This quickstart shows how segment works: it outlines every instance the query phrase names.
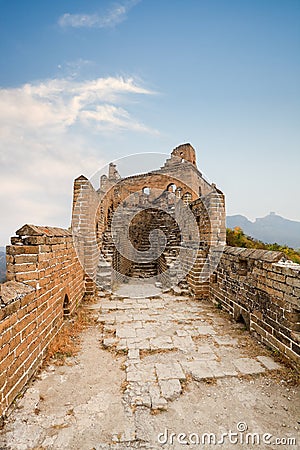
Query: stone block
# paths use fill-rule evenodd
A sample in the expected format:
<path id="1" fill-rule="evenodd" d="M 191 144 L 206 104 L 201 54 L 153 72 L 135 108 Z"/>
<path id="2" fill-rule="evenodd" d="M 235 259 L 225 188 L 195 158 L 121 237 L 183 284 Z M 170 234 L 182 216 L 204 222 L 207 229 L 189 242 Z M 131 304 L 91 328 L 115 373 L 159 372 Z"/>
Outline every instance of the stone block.
<path id="1" fill-rule="evenodd" d="M 167 380 L 160 380 L 159 383 L 162 395 L 166 400 L 170 400 L 171 401 L 177 398 L 181 393 L 182 388 L 181 387 L 180 381 L 177 379 L 169 379 Z"/>
<path id="2" fill-rule="evenodd" d="M 136 329 L 136 334 L 137 338 L 141 339 L 154 338 L 156 335 L 156 333 L 154 329 L 148 328 L 140 328 Z"/>
<path id="3" fill-rule="evenodd" d="M 215 343 L 216 341 L 221 347 L 222 345 L 227 346 L 235 346 L 238 344 L 238 340 L 236 338 L 232 338 L 229 336 L 214 336 Z"/>
<path id="4" fill-rule="evenodd" d="M 168 337 L 163 336 L 161 337 L 159 337 L 150 339 L 150 346 L 152 350 L 165 349 L 167 350 L 168 349 L 170 350 L 174 348 L 174 345 L 172 340 L 171 337 L 167 336 Z"/>
<path id="5" fill-rule="evenodd" d="M 173 362 L 175 363 L 163 364 L 159 363 L 155 364 L 156 371 L 158 379 L 161 380 L 174 379 L 185 380 L 186 377 L 181 366 L 178 362 Z"/>
<path id="6" fill-rule="evenodd" d="M 226 371 L 223 365 L 223 362 L 221 363 L 217 361 L 208 360 L 208 366 L 209 368 L 212 372 L 213 376 L 217 378 L 222 377 L 224 377 L 226 373 Z"/>
<path id="7" fill-rule="evenodd" d="M 130 349 L 128 352 L 128 359 L 130 359 L 139 360 L 140 358 L 139 349 Z"/>
<path id="8" fill-rule="evenodd" d="M 150 364 L 142 364 L 140 369 L 142 381 L 145 382 L 155 382 L 156 380 L 157 379 L 154 365 Z"/>
<path id="9" fill-rule="evenodd" d="M 277 370 L 281 368 L 282 366 L 274 361 L 274 359 L 270 357 L 266 356 L 258 356 L 256 359 L 261 363 L 262 363 L 265 368 L 269 370 Z"/>
<path id="10" fill-rule="evenodd" d="M 261 373 L 265 371 L 265 368 L 258 362 L 254 359 L 250 358 L 237 358 L 239 359 L 234 359 L 233 362 L 234 366 L 243 374 L 256 374 Z"/>
<path id="11" fill-rule="evenodd" d="M 184 364 L 184 366 L 187 372 L 191 375 L 194 380 L 199 381 L 200 381 L 207 378 L 212 378 L 214 377 L 212 369 L 209 366 L 206 361 L 191 361 L 193 362 L 188 362 Z"/>
<path id="12" fill-rule="evenodd" d="M 135 338 L 136 336 L 136 331 L 133 327 L 129 326 L 121 326 L 116 328 L 116 336 L 120 338 L 126 339 L 131 338 Z"/>
<path id="13" fill-rule="evenodd" d="M 192 351 L 195 349 L 195 345 L 191 337 L 192 336 L 183 336 L 181 337 L 177 336 L 173 336 L 172 340 L 173 338 L 174 347 L 184 351 Z"/>
<path id="14" fill-rule="evenodd" d="M 131 370 L 126 373 L 126 380 L 129 382 L 140 382 L 141 380 L 141 375 L 139 371 L 135 370 Z"/>
<path id="15" fill-rule="evenodd" d="M 202 326 L 198 326 L 197 329 L 199 335 L 215 335 L 216 333 L 212 326 L 208 325 L 204 325 Z"/>

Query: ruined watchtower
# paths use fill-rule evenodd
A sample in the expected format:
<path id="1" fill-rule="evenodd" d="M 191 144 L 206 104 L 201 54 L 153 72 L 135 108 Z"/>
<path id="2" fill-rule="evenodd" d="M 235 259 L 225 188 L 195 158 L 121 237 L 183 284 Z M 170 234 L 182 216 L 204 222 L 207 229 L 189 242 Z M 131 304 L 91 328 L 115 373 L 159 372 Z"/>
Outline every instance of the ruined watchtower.
<path id="1" fill-rule="evenodd" d="M 211 252 L 225 245 L 226 236 L 224 198 L 223 193 L 205 179 L 197 168 L 195 149 L 187 143 L 175 148 L 162 167 L 150 172 L 123 178 L 119 174 L 115 164 L 110 163 L 108 174 L 101 176 L 99 189 L 97 191 L 85 180 L 78 178 L 75 182 L 75 193 L 80 192 L 80 201 L 74 202 L 72 227 L 83 236 L 90 236 L 85 244 L 85 255 L 84 260 L 91 277 L 98 280 L 98 285 L 105 289 L 116 284 L 136 280 L 146 279 L 168 286 L 186 282 L 193 293 L 208 296 L 208 279 L 217 256 Z M 90 261 L 97 261 L 97 255 L 101 258 L 98 267 Z M 94 207 L 87 209 L 87 204 Z"/>

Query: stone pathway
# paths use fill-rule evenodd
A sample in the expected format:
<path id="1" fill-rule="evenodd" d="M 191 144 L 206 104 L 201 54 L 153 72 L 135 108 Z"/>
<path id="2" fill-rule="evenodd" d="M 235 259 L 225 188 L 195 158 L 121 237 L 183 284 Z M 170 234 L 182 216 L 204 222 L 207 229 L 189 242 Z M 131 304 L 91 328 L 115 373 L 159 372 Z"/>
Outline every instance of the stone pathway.
<path id="1" fill-rule="evenodd" d="M 180 395 L 186 382 L 192 379 L 198 381 L 217 378 L 257 374 L 270 370 L 277 370 L 281 367 L 260 347 L 255 348 L 255 356 L 249 357 L 248 346 L 253 346 L 253 341 L 249 336 L 245 337 L 243 324 L 233 324 L 216 312 L 216 307 L 207 301 L 199 302 L 183 296 L 175 296 L 167 293 L 146 298 L 120 297 L 119 293 L 93 307 L 95 313 L 99 309 L 99 314 L 95 315 L 96 320 L 103 324 L 103 348 L 126 354 L 126 382 L 125 399 L 132 406 L 144 406 L 154 409 L 167 409 L 168 402 L 173 400 Z"/>
<path id="2" fill-rule="evenodd" d="M 199 438 L 199 446 L 188 440 L 191 447 L 209 449 L 213 445 L 207 442 L 201 445 L 201 436 L 213 432 L 217 438 L 231 430 L 240 432 L 241 422 L 250 432 L 265 433 L 284 439 L 298 439 L 299 427 L 298 407 L 299 389 L 291 384 L 292 379 L 286 368 L 274 361 L 269 352 L 253 340 L 242 324 L 232 323 L 225 314 L 210 303 L 168 293 L 158 295 L 157 291 L 132 290 L 138 297 L 128 296 L 127 287 L 120 291 L 109 298 L 100 297 L 97 303 L 86 306 L 98 324 L 84 331 L 82 337 L 82 349 L 78 356 L 69 358 L 64 366 L 48 365 L 33 381 L 23 398 L 19 399 L 0 437 L 0 450 L 84 450 L 140 448 L 178 450 L 185 446 L 179 439 L 180 433 Z M 263 448 L 274 449 L 279 447 L 272 442 L 266 446 L 261 444 L 236 445 L 226 441 L 223 445 L 219 439 L 213 447 L 223 449 Z M 298 444 L 291 442 L 285 448 L 296 449 Z"/>

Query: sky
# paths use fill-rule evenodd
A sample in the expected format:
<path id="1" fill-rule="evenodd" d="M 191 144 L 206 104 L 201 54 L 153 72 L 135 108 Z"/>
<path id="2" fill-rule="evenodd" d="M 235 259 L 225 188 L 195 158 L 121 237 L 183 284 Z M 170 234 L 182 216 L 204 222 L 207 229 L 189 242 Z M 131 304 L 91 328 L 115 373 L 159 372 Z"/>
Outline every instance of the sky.
<path id="1" fill-rule="evenodd" d="M 252 220 L 273 211 L 286 218 L 300 221 L 300 135 L 300 0 L 292 0 L 84 0 L 0 0 L 0 45 L 1 59 L 0 82 L 0 246 L 9 243 L 9 238 L 25 223 L 66 227 L 70 225 L 73 179 L 82 174 L 89 177 L 109 162 L 137 153 L 170 153 L 178 144 L 190 142 L 196 150 L 198 167 L 208 180 L 215 183 L 225 193 L 227 215 L 242 214 Z"/>

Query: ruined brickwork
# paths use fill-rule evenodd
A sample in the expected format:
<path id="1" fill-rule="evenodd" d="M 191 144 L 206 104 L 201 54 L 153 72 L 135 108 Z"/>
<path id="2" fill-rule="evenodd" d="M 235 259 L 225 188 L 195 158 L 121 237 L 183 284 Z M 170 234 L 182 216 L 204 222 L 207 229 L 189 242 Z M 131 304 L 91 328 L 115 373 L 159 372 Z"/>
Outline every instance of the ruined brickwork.
<path id="1" fill-rule="evenodd" d="M 1 341 L 0 350 L 0 416 L 3 414 L 34 373 L 44 357 L 48 346 L 62 326 L 64 317 L 72 314 L 84 295 L 85 290 L 83 270 L 77 258 L 70 231 L 58 228 L 40 227 L 26 225 L 16 232 L 18 236 L 12 239 L 13 245 L 7 246 L 7 282 L 0 285 L 1 289 L 0 328 Z"/>
<path id="2" fill-rule="evenodd" d="M 99 255 L 112 267 L 111 285 L 124 281 L 124 276 L 144 278 L 146 273 L 158 276 L 159 281 L 163 281 L 167 286 L 173 283 L 172 271 L 182 270 L 174 262 L 174 257 L 180 246 L 184 264 L 188 271 L 193 262 L 193 257 L 188 254 L 190 249 L 199 250 L 198 264 L 195 270 L 196 275 L 192 274 L 190 283 L 196 293 L 197 289 L 193 279 L 197 274 L 202 261 L 207 255 L 209 246 L 225 245 L 225 215 L 224 196 L 215 186 L 208 183 L 197 168 L 195 151 L 190 144 L 184 144 L 174 149 L 171 155 L 160 169 L 143 174 L 121 178 L 115 164 L 111 163 L 108 169 L 108 175 L 101 175 L 100 186 L 97 191 L 83 175 L 75 180 L 73 205 L 72 226 L 81 261 L 92 284 L 99 276 Z M 211 221 L 207 225 L 207 231 L 203 231 L 204 220 L 201 220 L 202 241 L 190 233 L 191 237 L 185 236 L 189 248 L 185 252 L 182 243 L 177 242 L 171 227 L 165 227 L 167 219 L 159 219 L 159 211 L 163 211 L 177 220 L 181 215 L 184 223 L 183 228 L 187 231 L 188 219 L 183 217 L 184 213 L 178 213 L 179 204 L 186 206 L 182 209 L 189 210 L 189 204 L 196 201 L 203 206 L 201 213 L 211 216 Z M 162 256 L 157 255 L 154 261 L 142 260 L 137 264 L 131 244 L 140 251 L 145 251 L 150 231 L 154 228 L 162 230 L 168 238 L 167 248 Z M 140 243 L 134 242 L 133 238 L 127 237 L 126 218 L 150 208 L 156 210 L 151 221 L 141 220 L 140 234 L 139 227 L 132 225 L 136 236 L 140 235 Z M 112 232 L 112 220 L 121 206 L 124 209 L 115 224 Z M 104 261 L 100 269 L 107 273 Z M 168 277 L 164 275 L 166 268 L 169 272 Z M 124 251 L 119 252 L 118 243 Z M 200 209 L 195 207 L 195 211 L 199 214 Z M 108 286 L 105 280 L 102 286 Z M 212 233 L 211 228 L 218 231 Z"/>
<path id="3" fill-rule="evenodd" d="M 211 277 L 210 288 L 210 298 L 230 313 L 235 319 L 244 321 L 249 330 L 255 332 L 262 342 L 284 355 L 295 363 L 299 365 L 300 345 L 300 265 L 282 261 L 283 254 L 279 252 L 238 248 L 234 247 L 226 247 L 216 271 Z"/>
<path id="4" fill-rule="evenodd" d="M 121 178 L 114 164 L 110 164 L 108 176 L 102 175 L 100 181 L 100 187 L 98 191 L 100 204 L 99 207 L 99 232 L 103 233 L 107 228 L 110 215 L 124 200 L 132 206 L 139 204 L 148 197 L 151 202 L 159 196 L 162 191 L 169 190 L 174 187 L 174 193 L 176 197 L 181 199 L 186 203 L 196 200 L 200 196 L 209 194 L 213 188 L 203 177 L 197 168 L 195 151 L 190 144 L 185 144 L 174 149 L 170 157 L 160 169 L 150 172 L 144 174 Z M 149 190 L 148 194 L 143 196 L 145 189 Z"/>

